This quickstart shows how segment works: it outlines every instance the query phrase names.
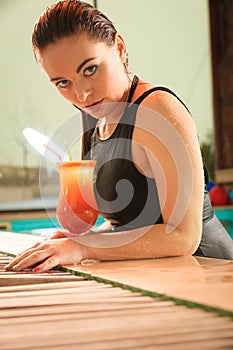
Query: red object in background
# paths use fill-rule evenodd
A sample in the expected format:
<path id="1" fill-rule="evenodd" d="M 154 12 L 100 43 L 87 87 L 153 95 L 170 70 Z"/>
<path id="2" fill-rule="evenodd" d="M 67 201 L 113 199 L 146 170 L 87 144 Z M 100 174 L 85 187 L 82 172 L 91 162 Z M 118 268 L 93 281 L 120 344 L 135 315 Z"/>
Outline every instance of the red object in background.
<path id="1" fill-rule="evenodd" d="M 211 200 L 212 205 L 224 205 L 228 204 L 229 200 L 229 198 L 226 190 L 221 186 L 215 186 L 209 191 L 209 195 Z"/>

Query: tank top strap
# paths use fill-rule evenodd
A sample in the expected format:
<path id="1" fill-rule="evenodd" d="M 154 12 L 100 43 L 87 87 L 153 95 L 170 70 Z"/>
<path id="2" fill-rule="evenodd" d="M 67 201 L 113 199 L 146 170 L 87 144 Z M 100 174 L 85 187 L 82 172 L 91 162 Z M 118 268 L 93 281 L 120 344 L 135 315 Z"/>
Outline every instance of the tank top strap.
<path id="1" fill-rule="evenodd" d="M 161 86 L 156 86 L 158 87 L 154 87 L 146 91 L 136 99 L 133 103 L 138 105 L 149 95 L 155 91 L 165 91 L 173 95 L 174 96 L 180 101 L 190 114 L 191 114 L 189 110 L 182 100 L 171 90 L 168 88 Z"/>
<path id="2" fill-rule="evenodd" d="M 139 79 L 136 75 L 134 75 L 131 85 L 128 98 L 127 101 L 127 103 L 130 103 L 132 99 L 134 93 L 136 89 Z"/>
<path id="3" fill-rule="evenodd" d="M 188 108 L 184 103 L 173 91 L 168 88 L 162 86 L 158 86 L 152 88 L 147 91 L 146 91 L 136 99 L 133 103 L 134 105 L 138 105 L 149 95 L 153 92 L 156 91 L 165 91 L 171 94 L 177 98 L 179 100 L 189 113 L 191 116 L 191 113 Z M 208 170 L 204 161 L 203 160 L 204 176 L 206 188 L 206 190 L 208 185 L 209 179 Z"/>

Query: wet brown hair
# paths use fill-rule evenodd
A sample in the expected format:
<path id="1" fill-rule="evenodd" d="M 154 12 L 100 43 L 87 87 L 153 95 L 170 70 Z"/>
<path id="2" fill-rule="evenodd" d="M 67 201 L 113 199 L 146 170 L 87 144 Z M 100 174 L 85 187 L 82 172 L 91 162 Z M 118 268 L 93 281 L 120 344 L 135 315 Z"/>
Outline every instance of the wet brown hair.
<path id="1" fill-rule="evenodd" d="M 78 33 L 84 33 L 89 35 L 89 36 L 97 41 L 101 41 L 112 47 L 114 43 L 116 30 L 112 22 L 102 13 L 97 9 L 91 5 L 82 1 L 76 0 L 63 0 L 47 8 L 44 13 L 42 13 L 34 27 L 32 35 L 32 43 L 34 50 L 37 49 L 42 50 L 49 44 L 53 43 L 62 38 L 71 36 Z"/>
<path id="2" fill-rule="evenodd" d="M 115 35 L 117 32 L 112 22 L 102 13 L 97 9 L 91 5 L 82 1 L 76 0 L 62 0 L 47 8 L 41 15 L 36 23 L 35 23 L 32 34 L 32 44 L 36 60 L 36 50 L 41 51 L 48 45 L 56 42 L 65 37 L 69 37 L 76 34 L 86 34 L 98 42 L 105 42 L 108 46 L 113 46 L 115 41 Z M 82 116 L 83 133 L 82 142 L 82 159 L 89 157 L 91 136 L 94 130 L 97 120 L 81 110 Z"/>

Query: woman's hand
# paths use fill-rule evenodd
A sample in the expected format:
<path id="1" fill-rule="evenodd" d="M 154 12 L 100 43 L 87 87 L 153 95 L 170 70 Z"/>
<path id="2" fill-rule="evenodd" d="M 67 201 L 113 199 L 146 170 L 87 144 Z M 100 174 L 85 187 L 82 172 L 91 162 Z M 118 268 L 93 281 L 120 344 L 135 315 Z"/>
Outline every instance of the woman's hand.
<path id="1" fill-rule="evenodd" d="M 46 237 L 45 240 L 49 240 L 53 239 L 64 238 L 68 237 L 70 237 L 68 236 L 72 234 L 68 234 L 64 232 L 60 231 L 55 231 L 57 232 L 54 232 Z"/>
<path id="2" fill-rule="evenodd" d="M 57 239 L 55 233 L 51 239 L 42 241 L 37 243 L 30 248 L 20 254 L 12 261 L 5 267 L 6 271 L 12 270 L 16 272 L 29 268 L 33 268 L 33 272 L 44 272 L 58 265 L 61 265 L 79 263 L 84 258 L 82 255 L 82 246 L 73 240 L 69 238 L 60 238 L 64 235 L 57 233 Z"/>

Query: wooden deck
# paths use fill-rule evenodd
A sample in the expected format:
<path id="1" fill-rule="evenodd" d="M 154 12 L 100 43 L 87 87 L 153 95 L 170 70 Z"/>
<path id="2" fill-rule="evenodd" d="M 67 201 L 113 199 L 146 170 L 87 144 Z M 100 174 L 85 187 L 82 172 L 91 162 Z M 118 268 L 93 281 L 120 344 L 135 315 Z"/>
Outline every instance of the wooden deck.
<path id="1" fill-rule="evenodd" d="M 0 232 L 0 312 L 0 350 L 19 349 L 35 350 L 40 349 L 80 349 L 84 350 L 139 349 L 233 349 L 233 262 L 224 260 L 188 257 L 180 258 L 155 259 L 114 262 L 101 262 L 87 261 L 77 266 L 65 266 L 47 273 L 33 274 L 30 270 L 17 273 L 4 271 L 4 267 L 12 258 L 9 254 L 16 254 L 41 238 L 35 236 Z"/>

